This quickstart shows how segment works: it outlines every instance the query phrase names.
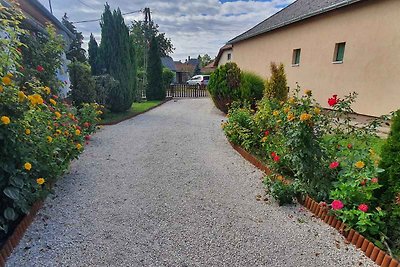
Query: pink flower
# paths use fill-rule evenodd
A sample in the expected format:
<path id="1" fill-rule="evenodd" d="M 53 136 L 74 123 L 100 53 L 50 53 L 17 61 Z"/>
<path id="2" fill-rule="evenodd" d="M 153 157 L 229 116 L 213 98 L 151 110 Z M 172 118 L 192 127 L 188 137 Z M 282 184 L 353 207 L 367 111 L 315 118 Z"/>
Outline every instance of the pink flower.
<path id="1" fill-rule="evenodd" d="M 331 204 L 332 209 L 337 210 L 341 210 L 344 206 L 343 202 L 339 200 L 334 200 Z"/>
<path id="2" fill-rule="evenodd" d="M 328 99 L 328 103 L 331 107 L 335 105 L 339 102 L 339 98 L 338 100 L 337 95 L 333 95 L 333 97 Z"/>
<path id="3" fill-rule="evenodd" d="M 371 181 L 373 183 L 378 183 L 379 179 L 378 181 L 378 178 L 374 177 L 376 178 L 372 178 Z"/>
<path id="4" fill-rule="evenodd" d="M 361 204 L 358 206 L 358 210 L 365 212 L 367 212 L 369 207 L 367 207 L 369 206 L 365 204 Z"/>
<path id="5" fill-rule="evenodd" d="M 277 155 L 272 159 L 276 162 L 279 162 L 280 161 L 280 157 Z"/>
<path id="6" fill-rule="evenodd" d="M 339 166 L 339 162 L 335 161 L 336 162 L 332 162 L 329 166 L 330 169 L 335 169 Z"/>
<path id="7" fill-rule="evenodd" d="M 89 141 L 91 137 L 90 135 L 86 135 L 85 138 L 85 140 Z"/>
<path id="8" fill-rule="evenodd" d="M 36 67 L 37 72 L 38 71 L 41 72 L 45 71 L 44 70 L 43 66 L 39 65 Z"/>

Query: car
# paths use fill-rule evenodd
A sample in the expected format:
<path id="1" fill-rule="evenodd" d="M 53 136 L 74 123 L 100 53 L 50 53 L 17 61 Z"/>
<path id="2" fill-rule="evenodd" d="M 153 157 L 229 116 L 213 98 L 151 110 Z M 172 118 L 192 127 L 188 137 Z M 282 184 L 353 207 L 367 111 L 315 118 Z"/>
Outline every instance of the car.
<path id="1" fill-rule="evenodd" d="M 194 76 L 186 82 L 189 85 L 208 85 L 209 80 L 210 76 L 211 75 L 196 75 Z"/>

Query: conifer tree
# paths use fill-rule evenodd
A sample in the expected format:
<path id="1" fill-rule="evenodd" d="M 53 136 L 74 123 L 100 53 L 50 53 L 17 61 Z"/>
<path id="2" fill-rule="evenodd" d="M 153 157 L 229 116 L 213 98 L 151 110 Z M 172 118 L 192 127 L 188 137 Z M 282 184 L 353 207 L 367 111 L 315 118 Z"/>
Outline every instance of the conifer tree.
<path id="1" fill-rule="evenodd" d="M 81 47 L 83 42 L 84 36 L 83 38 L 82 32 L 77 31 L 75 26 L 70 22 L 68 17 L 66 12 L 62 18 L 62 23 L 69 31 L 73 33 L 75 37 L 72 41 L 67 52 L 66 51 L 66 56 L 68 60 L 74 61 L 76 60 L 82 62 L 86 62 L 87 58 L 86 60 L 85 50 Z"/>
<path id="2" fill-rule="evenodd" d="M 163 87 L 162 80 L 162 67 L 161 58 L 159 52 L 158 44 L 157 39 L 153 36 L 151 40 L 150 45 L 148 56 L 148 60 L 147 75 L 148 83 L 146 91 L 146 96 L 148 100 L 161 100 L 165 99 L 165 91 Z"/>
<path id="3" fill-rule="evenodd" d="M 92 33 L 90 36 L 90 40 L 88 44 L 88 60 L 91 67 L 92 75 L 97 75 L 101 74 L 101 70 L 99 64 L 98 60 L 99 62 L 98 56 L 99 58 L 98 51 L 98 44 L 96 40 L 93 35 Z"/>
<path id="4" fill-rule="evenodd" d="M 129 32 L 128 28 L 125 24 L 123 17 L 119 9 L 111 12 L 110 7 L 107 3 L 100 23 L 101 27 L 102 40 L 99 49 L 99 63 L 108 75 L 109 74 L 119 82 L 119 86 L 112 90 L 111 90 L 109 98 L 110 102 L 110 109 L 115 112 L 120 112 L 128 110 L 131 106 L 134 99 L 136 83 L 136 69 L 134 53 L 129 36 Z"/>

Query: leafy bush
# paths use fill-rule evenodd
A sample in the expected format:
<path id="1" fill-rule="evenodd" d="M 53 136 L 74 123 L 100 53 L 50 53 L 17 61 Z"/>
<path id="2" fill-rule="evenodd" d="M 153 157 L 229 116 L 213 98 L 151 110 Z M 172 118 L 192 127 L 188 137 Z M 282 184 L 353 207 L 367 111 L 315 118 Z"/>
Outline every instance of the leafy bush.
<path id="1" fill-rule="evenodd" d="M 105 74 L 106 75 L 95 76 L 93 77 L 95 81 L 96 99 L 96 103 L 106 106 L 108 108 L 110 108 L 109 97 L 110 93 L 112 90 L 116 90 L 119 86 L 119 82 L 112 77 L 111 75 Z"/>
<path id="2" fill-rule="evenodd" d="M 171 70 L 167 68 L 163 68 L 162 77 L 162 81 L 164 90 L 165 90 L 169 87 L 171 83 L 173 83 L 174 78 L 175 74 Z"/>
<path id="3" fill-rule="evenodd" d="M 216 107 L 227 114 L 229 105 L 235 100 L 239 100 L 240 94 L 240 85 L 241 71 L 235 63 L 228 63 L 219 67 L 211 74 L 208 86 L 208 89 Z"/>
<path id="4" fill-rule="evenodd" d="M 292 204 L 294 203 L 296 197 L 297 197 L 304 193 L 303 187 L 298 180 L 293 181 L 295 182 L 290 182 L 286 180 L 280 175 L 272 175 L 265 177 L 263 182 L 267 189 L 267 192 L 276 200 L 277 200 L 279 205 Z"/>
<path id="5" fill-rule="evenodd" d="M 275 62 L 271 62 L 270 67 L 271 73 L 271 77 L 266 81 L 265 90 L 265 97 L 269 98 L 270 99 L 276 99 L 280 101 L 284 101 L 287 99 L 288 95 L 288 89 L 286 76 L 284 68 L 284 66 L 282 63 L 278 66 Z"/>
<path id="6" fill-rule="evenodd" d="M 16 9 L 3 8 L 0 4 L 0 18 L 8 18 L 0 23 L 0 32 L 4 32 L 6 37 L 0 43 L 0 58 L 5 60 L 0 60 L 0 196 L 0 239 L 4 238 L 12 229 L 23 215 L 27 213 L 34 202 L 45 197 L 51 191 L 51 186 L 56 180 L 68 167 L 71 160 L 77 157 L 83 150 L 83 146 L 88 135 L 94 131 L 98 113 L 96 104 L 85 105 L 79 110 L 64 103 L 58 99 L 57 95 L 52 94 L 50 88 L 44 85 L 34 77 L 29 80 L 16 70 L 21 64 L 21 54 L 18 48 L 22 45 L 17 37 L 27 33 L 18 28 L 22 17 L 21 13 Z M 47 62 L 42 63 L 45 67 Z"/>
<path id="7" fill-rule="evenodd" d="M 96 98 L 96 94 L 95 81 L 91 75 L 91 71 L 90 67 L 87 63 L 83 63 L 79 61 L 74 61 L 68 65 L 68 70 L 70 77 L 71 84 L 71 88 L 70 95 L 74 104 L 79 107 L 83 103 L 89 103 L 94 102 Z"/>
<path id="8" fill-rule="evenodd" d="M 250 72 L 242 72 L 241 75 L 240 96 L 240 100 L 243 101 L 249 101 L 253 104 L 255 104 L 256 100 L 258 100 L 262 99 L 265 87 L 264 86 L 264 80 L 259 76 Z"/>

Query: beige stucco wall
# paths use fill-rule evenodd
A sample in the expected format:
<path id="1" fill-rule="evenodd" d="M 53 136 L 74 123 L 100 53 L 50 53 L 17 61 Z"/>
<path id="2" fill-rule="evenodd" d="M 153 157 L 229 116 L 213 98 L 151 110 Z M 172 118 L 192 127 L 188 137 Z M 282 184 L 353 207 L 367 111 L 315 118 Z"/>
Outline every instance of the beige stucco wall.
<path id="1" fill-rule="evenodd" d="M 333 94 L 338 94 L 339 97 L 354 91 L 359 93 L 358 99 L 354 107 L 355 112 L 368 115 L 378 116 L 400 108 L 400 0 L 368 0 L 361 3 L 324 14 L 251 39 L 234 44 L 233 49 L 235 61 L 241 69 L 252 71 L 266 78 L 270 75 L 269 68 L 270 61 L 281 62 L 285 64 L 289 86 L 293 89 L 297 81 L 303 89 L 312 89 L 315 97 L 323 106 L 327 106 L 327 99 Z M 335 46 L 338 42 L 346 42 L 344 60 L 343 64 L 332 64 Z M 301 57 L 300 66 L 292 68 L 292 61 L 293 49 L 301 48 Z"/>
<path id="2" fill-rule="evenodd" d="M 232 62 L 233 58 L 233 50 L 231 49 L 230 49 L 223 51 L 223 52 L 220 59 L 218 63 L 218 67 L 227 63 L 228 62 Z M 231 60 L 228 60 L 228 54 L 231 54 Z"/>

